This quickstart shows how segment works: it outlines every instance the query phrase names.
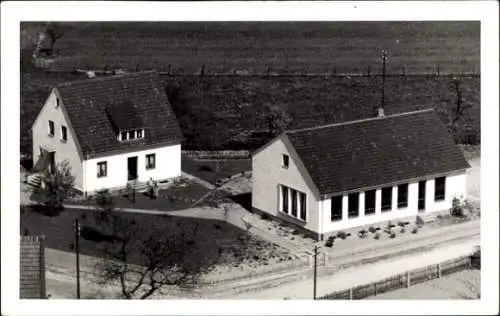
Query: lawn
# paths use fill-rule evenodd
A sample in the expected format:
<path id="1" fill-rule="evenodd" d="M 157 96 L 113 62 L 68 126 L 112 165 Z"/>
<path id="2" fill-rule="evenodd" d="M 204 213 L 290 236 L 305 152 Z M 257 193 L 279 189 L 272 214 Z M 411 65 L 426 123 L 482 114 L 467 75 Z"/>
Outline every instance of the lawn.
<path id="1" fill-rule="evenodd" d="M 228 177 L 247 171 L 251 171 L 251 159 L 223 160 L 218 161 L 212 160 L 203 160 L 190 158 L 184 155 L 182 157 L 182 170 L 187 173 L 200 178 L 210 183 L 215 184 L 219 181 Z"/>
<path id="2" fill-rule="evenodd" d="M 115 199 L 116 207 L 121 208 L 129 208 L 171 211 L 180 210 L 192 207 L 193 203 L 210 191 L 207 188 L 193 181 L 183 179 L 171 186 L 165 189 L 160 190 L 158 199 L 153 200 L 147 192 L 136 192 L 135 201 L 134 200 L 132 192 L 125 192 L 115 195 Z M 69 204 L 86 205 L 96 205 L 95 200 L 91 197 L 84 199 L 79 199 L 69 202 Z"/>
<path id="3" fill-rule="evenodd" d="M 253 235 L 249 241 L 244 240 L 245 231 L 220 220 L 206 219 L 179 216 L 121 213 L 122 218 L 135 219 L 138 226 L 145 228 L 139 232 L 144 237 L 154 230 L 163 232 L 167 238 L 175 238 L 184 232 L 195 231 L 189 244 L 198 260 L 202 260 L 207 263 L 213 261 L 219 262 L 217 266 L 229 266 L 235 268 L 252 265 L 266 265 L 278 262 L 292 260 L 287 251 L 274 244 L 269 243 Z M 99 226 L 95 224 L 93 215 L 95 211 L 76 209 L 67 209 L 55 217 L 49 217 L 42 214 L 34 208 L 26 207 L 21 209 L 21 233 L 32 235 L 44 235 L 46 239 L 46 247 L 72 252 L 74 245 L 74 218 L 79 218 L 82 227 L 80 249 L 82 254 L 101 257 L 106 244 L 100 232 Z M 142 249 L 135 249 L 132 255 L 132 262 L 139 263 L 138 255 Z"/>

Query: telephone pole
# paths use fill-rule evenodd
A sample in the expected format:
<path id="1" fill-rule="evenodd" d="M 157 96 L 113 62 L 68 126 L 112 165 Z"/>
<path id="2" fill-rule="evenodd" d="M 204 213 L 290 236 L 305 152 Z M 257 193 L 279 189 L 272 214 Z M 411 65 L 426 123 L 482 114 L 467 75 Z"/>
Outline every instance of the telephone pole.
<path id="1" fill-rule="evenodd" d="M 382 50 L 383 71 L 382 74 L 382 89 L 381 104 L 381 108 L 384 108 L 385 98 L 385 84 L 386 68 L 387 52 L 386 50 Z"/>
<path id="2" fill-rule="evenodd" d="M 313 299 L 316 300 L 317 284 L 317 263 L 318 247 L 319 246 L 315 245 L 314 250 L 314 266 L 313 289 Z"/>
<path id="3" fill-rule="evenodd" d="M 77 299 L 80 299 L 80 271 L 79 252 L 79 246 L 80 228 L 80 224 L 78 218 L 76 218 L 75 221 L 75 241 L 76 261 L 76 268 L 77 288 Z"/>

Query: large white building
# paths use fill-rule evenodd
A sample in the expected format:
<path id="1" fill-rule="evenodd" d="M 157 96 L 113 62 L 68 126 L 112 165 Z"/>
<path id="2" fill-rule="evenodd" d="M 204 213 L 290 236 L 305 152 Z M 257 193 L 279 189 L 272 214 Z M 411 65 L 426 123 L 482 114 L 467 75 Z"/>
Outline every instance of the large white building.
<path id="1" fill-rule="evenodd" d="M 125 187 L 129 183 L 145 182 L 150 179 L 159 180 L 170 179 L 181 175 L 181 143 L 183 136 L 158 75 L 154 72 L 140 72 L 114 76 L 89 79 L 61 84 L 53 88 L 32 126 L 34 164 L 36 170 L 53 167 L 56 163 L 68 160 L 75 178 L 75 188 L 85 194 L 91 193 L 104 189 L 116 189 Z"/>
<path id="2" fill-rule="evenodd" d="M 415 215 L 449 209 L 455 196 L 466 196 L 466 171 L 470 166 L 434 110 L 419 111 L 371 118 L 367 119 L 284 132 L 254 153 L 252 161 L 253 176 L 252 183 L 252 206 L 254 211 L 268 214 L 305 230 L 320 240 L 334 232 Z"/>

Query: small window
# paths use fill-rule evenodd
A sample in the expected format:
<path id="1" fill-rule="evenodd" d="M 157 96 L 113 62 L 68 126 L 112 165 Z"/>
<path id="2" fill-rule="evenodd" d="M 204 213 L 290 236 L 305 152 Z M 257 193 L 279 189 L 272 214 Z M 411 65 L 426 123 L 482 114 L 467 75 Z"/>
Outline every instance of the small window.
<path id="1" fill-rule="evenodd" d="M 299 193 L 300 197 L 300 219 L 303 219 L 301 220 L 306 221 L 306 205 L 306 194 L 301 192 Z"/>
<path id="2" fill-rule="evenodd" d="M 382 212 L 386 212 L 391 210 L 392 208 L 392 187 L 384 187 L 386 188 L 382 188 L 382 203 L 381 208 Z"/>
<path id="3" fill-rule="evenodd" d="M 148 154 L 150 155 L 146 155 L 146 169 L 155 169 L 155 154 Z"/>
<path id="4" fill-rule="evenodd" d="M 61 140 L 66 141 L 67 141 L 67 128 L 65 126 L 61 126 Z"/>
<path id="5" fill-rule="evenodd" d="M 60 100 L 57 96 L 56 98 L 56 108 L 58 108 L 60 104 Z"/>
<path id="6" fill-rule="evenodd" d="M 359 216 L 359 193 L 355 192 L 357 193 L 352 193 L 348 195 L 348 218 L 354 218 Z"/>
<path id="7" fill-rule="evenodd" d="M 445 177 L 435 178 L 435 201 L 440 201 L 445 200 L 445 191 L 446 179 Z"/>
<path id="8" fill-rule="evenodd" d="M 98 162 L 97 165 L 98 170 L 97 177 L 99 178 L 108 176 L 107 175 L 107 162 L 105 161 L 103 162 Z"/>
<path id="9" fill-rule="evenodd" d="M 282 186 L 282 211 L 288 214 L 289 213 L 288 204 L 289 206 L 288 199 L 288 188 L 284 186 Z"/>
<path id="10" fill-rule="evenodd" d="M 408 184 L 400 184 L 402 185 L 398 185 L 398 199 L 397 197 L 398 203 L 398 208 L 406 208 L 408 205 Z"/>
<path id="11" fill-rule="evenodd" d="M 121 132 L 121 140 L 123 141 L 127 140 L 127 137 L 128 133 L 126 132 Z"/>
<path id="12" fill-rule="evenodd" d="M 376 190 L 370 190 L 365 192 L 365 215 L 370 215 L 375 214 L 376 206 Z"/>
<path id="13" fill-rule="evenodd" d="M 48 131 L 50 136 L 54 136 L 55 125 L 53 121 L 49 120 L 49 131 Z"/>
<path id="14" fill-rule="evenodd" d="M 135 131 L 129 131 L 128 136 L 129 136 L 129 140 L 134 140 L 136 138 Z"/>
<path id="15" fill-rule="evenodd" d="M 283 154 L 282 161 L 282 165 L 284 168 L 288 168 L 289 166 L 289 156 L 285 154 Z"/>
<path id="16" fill-rule="evenodd" d="M 293 189 L 291 189 L 291 215 L 295 217 L 297 217 L 297 205 L 298 199 L 297 201 L 298 196 L 297 195 L 297 191 Z"/>
<path id="17" fill-rule="evenodd" d="M 337 221 L 342 220 L 342 203 L 343 197 L 342 195 L 340 196 L 336 196 L 331 198 L 331 221 Z"/>
<path id="18" fill-rule="evenodd" d="M 143 138 L 143 130 L 141 129 L 139 130 L 137 130 L 137 138 Z"/>

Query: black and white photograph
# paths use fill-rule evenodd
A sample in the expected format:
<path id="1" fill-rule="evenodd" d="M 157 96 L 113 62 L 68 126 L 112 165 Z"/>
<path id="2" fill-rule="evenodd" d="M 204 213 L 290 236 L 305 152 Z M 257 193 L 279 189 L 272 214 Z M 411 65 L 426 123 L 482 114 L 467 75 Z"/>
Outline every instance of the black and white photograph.
<path id="1" fill-rule="evenodd" d="M 340 302 L 377 302 L 390 309 L 390 302 L 423 300 L 421 306 L 442 301 L 488 303 L 481 310 L 499 309 L 490 301 L 498 292 L 498 245 L 498 84 L 498 49 L 498 38 L 491 49 L 484 45 L 484 24 L 480 18 L 406 19 L 362 19 L 261 19 L 257 10 L 249 20 L 204 19 L 194 13 L 184 20 L 128 19 L 115 11 L 113 19 L 74 14 L 66 20 L 39 13 L 35 19 L 18 14 L 16 37 L 19 47 L 10 47 L 12 61 L 2 54 L 2 241 L 15 242 L 16 262 L 9 262 L 9 271 L 15 271 L 19 292 L 10 295 L 20 302 L 62 303 L 83 300 L 89 304 L 132 300 L 182 304 L 191 304 L 188 300 L 223 300 L 238 304 L 262 302 L 322 304 L 328 312 Z M 14 86 L 7 85 L 7 62 L 19 73 Z M 15 129 L 16 142 L 5 144 L 6 132 Z M 4 236 L 4 225 L 15 225 L 15 234 Z M 19 192 L 19 214 L 15 200 L 4 203 Z M 19 169 L 20 191 L 14 183 Z M 485 1 L 481 8 L 496 8 Z M 2 290 L 5 270 L 2 258 Z"/>

